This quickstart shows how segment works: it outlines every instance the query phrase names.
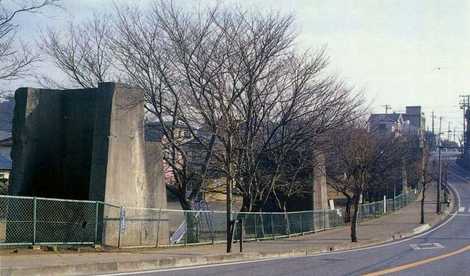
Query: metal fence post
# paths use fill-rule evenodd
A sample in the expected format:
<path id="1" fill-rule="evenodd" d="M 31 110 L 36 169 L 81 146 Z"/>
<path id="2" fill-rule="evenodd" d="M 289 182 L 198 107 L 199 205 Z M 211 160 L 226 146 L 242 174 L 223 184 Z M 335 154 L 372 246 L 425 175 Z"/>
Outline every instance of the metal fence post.
<path id="1" fill-rule="evenodd" d="M 271 213 L 271 226 L 272 234 L 272 238 L 275 239 L 275 235 L 274 222 L 274 215 L 275 214 Z"/>
<path id="2" fill-rule="evenodd" d="M 95 206 L 95 222 L 94 237 L 95 235 L 94 244 L 96 245 L 98 242 L 98 230 L 99 214 L 99 203 L 100 202 L 96 201 Z"/>
<path id="3" fill-rule="evenodd" d="M 291 230 L 290 229 L 290 221 L 289 214 L 286 212 L 284 212 L 284 215 L 286 219 L 284 220 L 286 224 L 285 230 L 286 228 L 287 232 L 288 237 L 290 237 Z"/>
<path id="4" fill-rule="evenodd" d="M 186 213 L 190 212 L 185 210 L 184 212 L 185 226 L 184 243 L 185 248 L 187 246 L 188 230 L 188 214 Z M 228 232 L 229 234 L 229 231 Z"/>
<path id="5" fill-rule="evenodd" d="M 387 205 L 386 207 L 387 203 L 386 195 L 384 195 L 383 200 L 383 214 L 386 214 L 387 210 Z"/>
<path id="6" fill-rule="evenodd" d="M 254 214 L 254 230 L 255 238 L 257 241 L 259 237 L 258 233 L 257 220 L 258 219 L 256 214 Z M 261 217 L 261 214 L 260 215 Z"/>
<path id="7" fill-rule="evenodd" d="M 33 199 L 33 246 L 36 242 L 36 233 L 37 215 L 37 199 L 35 196 Z"/>
<path id="8" fill-rule="evenodd" d="M 301 235 L 304 235 L 303 226 L 303 213 L 300 213 L 300 221 Z"/>
<path id="9" fill-rule="evenodd" d="M 240 227 L 239 242 L 239 246 L 240 252 L 243 252 L 243 244 L 244 232 L 244 228 L 243 224 L 244 220 L 240 219 L 237 221 L 239 221 Z"/>
<path id="10" fill-rule="evenodd" d="M 215 231 L 214 226 L 212 220 L 211 221 L 211 227 L 210 225 L 212 233 L 211 234 L 211 240 L 213 246 L 215 243 Z M 215 211 L 211 210 L 211 219 L 213 219 L 215 217 L 214 212 Z"/>
<path id="11" fill-rule="evenodd" d="M 314 234 L 316 230 L 315 223 L 316 223 L 315 214 L 316 213 L 314 208 L 312 211 L 312 231 Z"/>

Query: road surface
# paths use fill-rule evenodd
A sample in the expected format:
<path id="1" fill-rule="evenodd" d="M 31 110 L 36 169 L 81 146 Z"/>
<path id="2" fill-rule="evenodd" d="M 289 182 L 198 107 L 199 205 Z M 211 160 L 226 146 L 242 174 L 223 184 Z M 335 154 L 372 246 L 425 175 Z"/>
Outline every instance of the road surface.
<path id="1" fill-rule="evenodd" d="M 457 195 L 456 202 L 457 210 L 444 222 L 430 231 L 416 237 L 400 241 L 366 249 L 343 252 L 336 252 L 315 256 L 287 258 L 226 264 L 210 265 L 195 267 L 170 269 L 155 271 L 109 274 L 111 275 L 154 275 L 159 276 L 200 275 L 291 275 L 295 276 L 306 275 L 382 275 L 386 274 L 397 275 L 470 275 L 470 172 L 466 172 L 452 163 L 448 180 Z"/>

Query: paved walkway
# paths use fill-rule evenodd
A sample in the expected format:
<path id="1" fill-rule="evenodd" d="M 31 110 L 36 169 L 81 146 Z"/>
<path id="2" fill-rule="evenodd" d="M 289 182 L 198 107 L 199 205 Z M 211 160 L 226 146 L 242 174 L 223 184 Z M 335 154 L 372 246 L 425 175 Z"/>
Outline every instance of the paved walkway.
<path id="1" fill-rule="evenodd" d="M 419 201 L 415 201 L 395 213 L 361 223 L 358 232 L 359 243 L 350 243 L 350 232 L 349 227 L 342 227 L 318 233 L 295 237 L 288 239 L 268 240 L 256 242 L 244 242 L 244 251 L 246 256 L 272 256 L 276 254 L 280 255 L 290 252 L 318 252 L 323 251 L 345 249 L 378 243 L 413 234 L 413 230 L 420 226 L 419 221 Z M 22 249 L 15 253 L 12 249 L 0 251 L 0 273 L 7 274 L 23 269 L 30 269 L 53 266 L 85 265 L 128 262 L 154 262 L 165 259 L 168 267 L 173 265 L 171 258 L 178 260 L 188 259 L 188 264 L 194 264 L 193 260 L 204 257 L 206 261 L 213 256 L 214 262 L 223 260 L 230 255 L 225 254 L 225 244 L 217 244 L 216 245 L 177 247 L 161 249 L 125 249 L 117 251 L 103 252 L 53 252 L 35 251 L 28 249 Z M 435 188 L 433 187 L 427 190 L 425 212 L 426 223 L 434 225 L 440 222 L 446 215 L 439 216 L 435 214 Z M 238 244 L 234 244 L 234 252 L 238 251 Z M 90 269 L 90 273 L 96 273 Z"/>

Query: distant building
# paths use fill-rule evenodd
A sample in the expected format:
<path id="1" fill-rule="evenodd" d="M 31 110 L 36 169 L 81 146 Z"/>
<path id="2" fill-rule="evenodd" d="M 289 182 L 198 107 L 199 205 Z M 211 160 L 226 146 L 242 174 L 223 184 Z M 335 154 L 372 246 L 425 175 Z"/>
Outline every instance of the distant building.
<path id="1" fill-rule="evenodd" d="M 410 135 L 416 135 L 424 137 L 425 127 L 425 117 L 423 112 L 421 106 L 407 106 L 406 109 L 406 113 L 402 114 L 403 118 L 406 123 L 405 134 Z"/>
<path id="2" fill-rule="evenodd" d="M 209 143 L 210 137 L 209 133 L 201 128 L 190 129 L 185 125 L 180 124 L 173 126 L 167 121 L 167 130 L 173 130 L 174 139 L 185 154 L 187 159 L 187 165 L 192 168 L 198 170 L 202 167 L 205 162 L 206 154 L 207 150 L 194 136 L 203 141 Z M 149 122 L 145 124 L 145 141 L 161 142 L 164 146 L 170 142 L 164 134 L 165 129 L 160 122 Z M 168 183 L 174 182 L 175 176 L 172 167 L 164 160 L 165 181 Z M 183 158 L 179 152 L 176 152 L 176 163 L 183 162 Z"/>
<path id="3" fill-rule="evenodd" d="M 397 136 L 416 136 L 424 138 L 425 132 L 425 116 L 422 110 L 421 106 L 406 106 L 406 113 L 373 114 L 370 115 L 368 122 L 370 132 L 374 132 L 381 135 L 390 134 Z"/>
<path id="4" fill-rule="evenodd" d="M 11 133 L 12 125 L 12 121 L 14 105 L 14 98 L 6 98 L 0 97 L 0 185 L 4 184 L 8 181 L 11 169 L 12 164 L 10 155 L 12 144 L 12 137 Z"/>
<path id="5" fill-rule="evenodd" d="M 405 126 L 405 122 L 401 113 L 391 113 L 389 114 L 371 114 L 368 121 L 368 126 L 369 132 L 375 133 L 379 135 L 393 135 L 397 137 L 402 135 L 402 132 Z"/>
<path id="6" fill-rule="evenodd" d="M 3 184 L 7 182 L 9 178 L 10 173 L 12 166 L 10 155 L 12 144 L 12 138 L 10 132 L 0 131 L 0 184 Z"/>
<path id="7" fill-rule="evenodd" d="M 0 155 L 10 158 L 10 154 L 12 145 L 12 140 L 11 133 L 2 131 L 0 131 Z"/>
<path id="8" fill-rule="evenodd" d="M 0 182 L 4 183 L 8 181 L 10 174 L 12 166 L 12 163 L 10 159 L 0 154 Z"/>
<path id="9" fill-rule="evenodd" d="M 184 142 L 192 137 L 189 129 L 185 125 L 179 124 L 172 126 L 170 121 L 165 123 L 166 128 L 159 122 L 146 122 L 145 125 L 145 137 L 146 141 L 160 142 L 165 143 L 167 142 L 164 133 L 165 130 L 173 130 L 174 139 L 180 142 Z"/>

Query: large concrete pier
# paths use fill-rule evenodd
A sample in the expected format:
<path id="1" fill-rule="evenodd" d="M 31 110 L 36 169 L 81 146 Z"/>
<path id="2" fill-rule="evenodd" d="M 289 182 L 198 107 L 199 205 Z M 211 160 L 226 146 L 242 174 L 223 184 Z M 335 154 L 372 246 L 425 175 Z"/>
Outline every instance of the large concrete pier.
<path id="1" fill-rule="evenodd" d="M 115 83 L 101 83 L 98 88 L 67 90 L 60 90 L 21 88 L 16 91 L 15 98 L 16 103 L 13 124 L 13 139 L 12 158 L 13 164 L 9 194 L 13 195 L 98 201 L 135 208 L 166 208 L 166 191 L 163 179 L 162 148 L 159 143 L 144 143 L 144 94 L 142 90 Z M 144 244 L 157 239 L 154 235 L 168 235 L 168 231 L 153 231 L 156 223 L 141 223 L 135 226 L 129 223 L 124 236 L 132 244 Z M 117 240 L 119 223 L 103 223 L 100 227 L 105 244 Z M 115 217 L 116 210 L 109 210 L 105 207 L 101 211 L 101 218 Z M 163 243 L 169 239 L 163 236 L 158 238 Z"/>

